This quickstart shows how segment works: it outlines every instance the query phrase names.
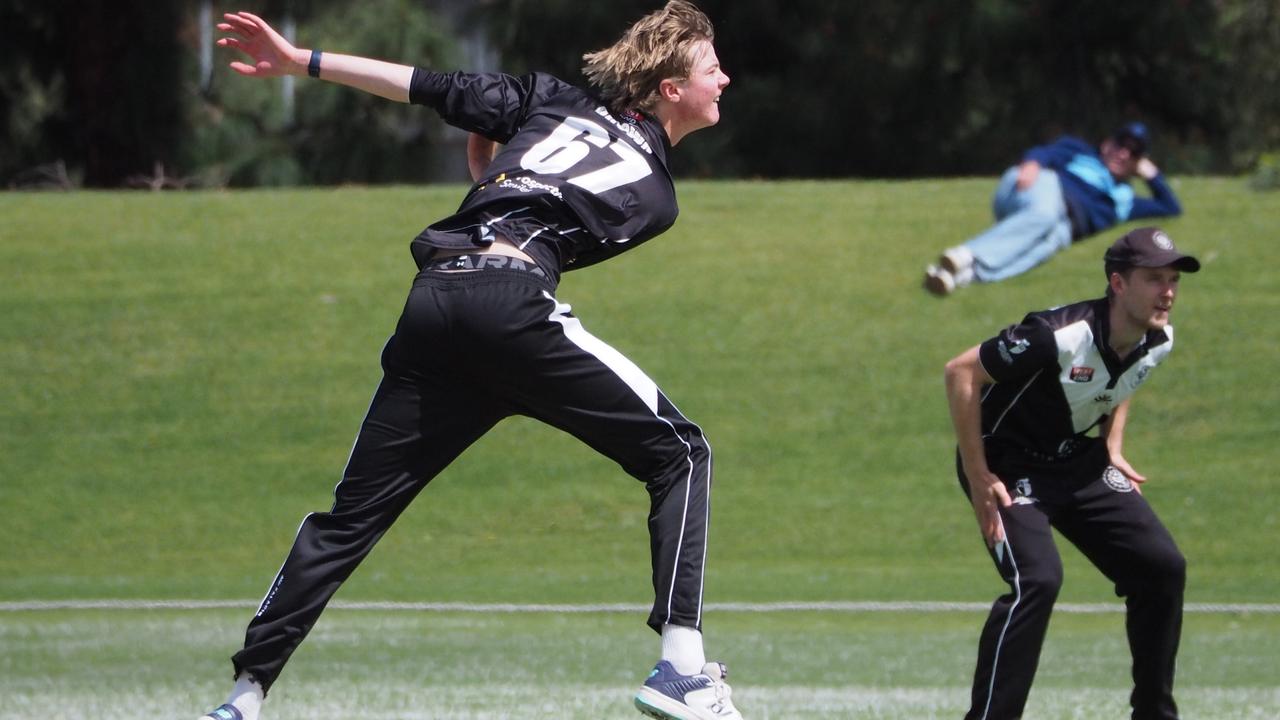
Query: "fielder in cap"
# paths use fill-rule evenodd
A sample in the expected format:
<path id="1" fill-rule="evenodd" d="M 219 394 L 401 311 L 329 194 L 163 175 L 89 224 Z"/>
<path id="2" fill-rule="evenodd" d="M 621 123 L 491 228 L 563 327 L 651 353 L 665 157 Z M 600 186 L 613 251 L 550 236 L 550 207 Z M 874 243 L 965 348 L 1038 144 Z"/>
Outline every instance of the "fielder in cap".
<path id="1" fill-rule="evenodd" d="M 1055 528 L 1109 579 L 1126 604 L 1128 638 L 1133 657 L 1132 717 L 1138 720 L 1175 720 L 1178 716 L 1172 692 L 1175 661 L 1180 636 L 1186 564 L 1173 539 L 1140 492 L 1146 479 L 1123 456 L 1123 437 L 1132 395 L 1170 354 L 1175 336 L 1169 320 L 1182 274 L 1200 270 L 1197 259 L 1178 250 L 1166 232 L 1147 226 L 1120 237 L 1104 254 L 1107 291 L 1103 297 L 1026 315 L 1022 321 L 952 359 L 946 366 L 946 389 L 958 446 L 957 472 L 997 569 L 1010 591 L 996 600 L 981 635 L 967 720 L 1009 720 L 1021 717 L 1031 687 L 1052 609 L 1063 579 L 1062 565 L 1050 528 Z"/>

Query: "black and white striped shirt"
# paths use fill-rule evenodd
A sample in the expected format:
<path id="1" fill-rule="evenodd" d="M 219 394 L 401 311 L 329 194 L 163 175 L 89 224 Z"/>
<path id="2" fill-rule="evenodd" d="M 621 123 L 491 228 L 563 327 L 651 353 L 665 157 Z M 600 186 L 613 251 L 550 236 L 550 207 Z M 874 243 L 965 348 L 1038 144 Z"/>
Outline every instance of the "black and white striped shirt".
<path id="1" fill-rule="evenodd" d="M 1122 359 L 1108 346 L 1110 304 L 1106 297 L 1028 314 L 1020 324 L 1011 326 L 979 346 L 980 363 L 996 383 L 987 387 L 982 399 L 982 428 L 989 460 L 994 470 L 1002 461 L 1046 463 L 1068 462 L 1098 442 L 1089 432 L 1106 421 L 1112 411 L 1144 382 L 1148 375 L 1172 350 L 1173 327 L 1148 332 L 1138 346 Z"/>

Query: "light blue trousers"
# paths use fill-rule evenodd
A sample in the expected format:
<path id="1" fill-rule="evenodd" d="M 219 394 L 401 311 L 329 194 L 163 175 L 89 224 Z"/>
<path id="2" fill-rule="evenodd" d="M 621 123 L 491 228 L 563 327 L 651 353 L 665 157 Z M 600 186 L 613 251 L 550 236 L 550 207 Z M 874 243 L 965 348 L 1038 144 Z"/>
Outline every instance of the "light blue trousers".
<path id="1" fill-rule="evenodd" d="M 963 243 L 975 258 L 974 270 L 976 279 L 982 282 L 994 282 L 1022 273 L 1043 262 L 1057 252 L 1069 246 L 1072 241 L 1071 225 L 1058 176 L 1054 171 L 1042 168 L 1032 186 L 1024 191 L 1018 191 L 1015 184 L 1019 168 L 1015 166 L 1004 172 L 993 199 L 993 209 L 997 222 L 987 230 Z"/>

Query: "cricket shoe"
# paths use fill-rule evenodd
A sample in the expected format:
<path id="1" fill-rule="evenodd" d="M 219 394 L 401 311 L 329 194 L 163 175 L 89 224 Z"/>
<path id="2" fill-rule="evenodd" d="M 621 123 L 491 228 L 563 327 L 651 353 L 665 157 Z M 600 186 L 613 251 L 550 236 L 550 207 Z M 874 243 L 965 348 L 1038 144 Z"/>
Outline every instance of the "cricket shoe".
<path id="1" fill-rule="evenodd" d="M 244 717 L 240 710 L 231 704 L 224 704 L 197 719 L 199 720 L 244 720 Z"/>
<path id="2" fill-rule="evenodd" d="M 661 720 L 742 720 L 742 716 L 731 701 L 731 688 L 725 681 L 727 670 L 723 664 L 716 662 L 707 663 L 701 672 L 693 675 L 680 675 L 670 663 L 664 660 L 658 663 L 635 696 L 635 706 L 644 715 Z"/>
<path id="3" fill-rule="evenodd" d="M 944 297 L 955 291 L 957 284 L 954 275 L 949 271 L 936 265 L 931 265 L 926 268 L 923 285 L 931 294 Z"/>
<path id="4" fill-rule="evenodd" d="M 941 255 L 938 262 L 940 267 L 958 278 L 963 276 L 973 267 L 975 259 L 971 251 L 962 245 L 947 249 Z"/>

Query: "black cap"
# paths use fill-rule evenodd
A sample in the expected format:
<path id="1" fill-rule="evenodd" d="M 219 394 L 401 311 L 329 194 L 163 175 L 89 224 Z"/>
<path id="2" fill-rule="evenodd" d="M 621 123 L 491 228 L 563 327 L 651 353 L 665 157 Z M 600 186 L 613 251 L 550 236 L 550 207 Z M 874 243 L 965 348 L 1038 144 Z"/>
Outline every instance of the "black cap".
<path id="1" fill-rule="evenodd" d="M 1165 232 L 1155 227 L 1144 227 L 1133 230 L 1116 240 L 1103 256 L 1107 274 L 1132 267 L 1162 267 L 1171 266 L 1182 272 L 1194 273 L 1200 269 L 1200 263 L 1196 258 L 1179 252 L 1173 242 Z"/>
<path id="2" fill-rule="evenodd" d="M 1129 150 L 1136 158 L 1146 155 L 1149 146 L 1150 134 L 1146 125 L 1140 122 L 1131 122 L 1119 128 L 1112 134 L 1111 139 L 1119 145 Z"/>

